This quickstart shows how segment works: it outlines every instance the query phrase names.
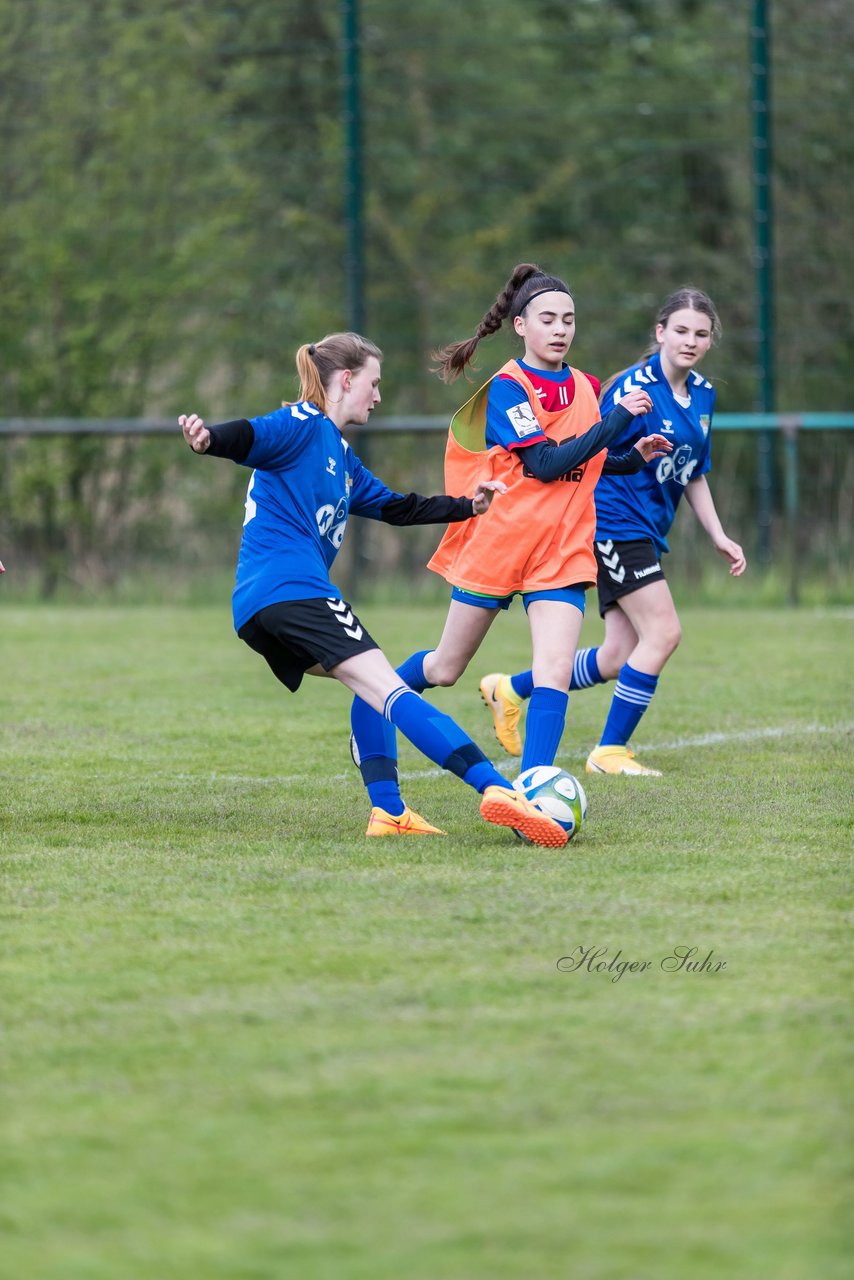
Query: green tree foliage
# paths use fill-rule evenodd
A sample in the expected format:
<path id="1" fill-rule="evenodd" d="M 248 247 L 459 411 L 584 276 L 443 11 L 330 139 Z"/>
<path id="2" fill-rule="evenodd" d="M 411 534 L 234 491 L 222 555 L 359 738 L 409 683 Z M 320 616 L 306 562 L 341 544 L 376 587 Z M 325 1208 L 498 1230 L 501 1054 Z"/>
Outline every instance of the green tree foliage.
<path id="1" fill-rule="evenodd" d="M 346 325 L 344 150 L 341 79 L 341 9 L 337 0 L 80 0 L 0 0 L 0 155 L 4 212 L 0 225 L 0 340 L 3 416 L 135 417 L 199 408 L 212 416 L 263 411 L 294 392 L 292 352 L 297 343 Z M 751 409 L 756 395 L 751 199 L 749 7 L 722 0 L 472 0 L 464 5 L 428 0 L 403 12 L 397 0 L 360 0 L 367 328 L 386 350 L 385 403 L 392 411 L 444 412 L 458 397 L 428 372 L 434 346 L 470 333 L 517 260 L 535 259 L 569 279 L 579 307 L 575 360 L 602 376 L 633 358 L 645 340 L 656 304 L 673 287 L 688 280 L 710 290 L 724 319 L 725 342 L 710 360 L 726 409 Z M 844 127 L 852 12 L 836 0 L 816 0 L 807 23 L 794 0 L 772 2 L 779 408 L 845 408 L 850 324 L 843 203 L 851 148 Z M 122 567 L 124 553 L 169 545 L 166 487 L 181 467 L 169 446 L 66 438 L 15 446 L 0 481 L 0 535 L 40 563 L 49 590 L 73 559 Z M 501 336 L 482 349 L 485 374 L 513 347 Z M 193 520 L 208 520 L 201 496 Z"/>
<path id="2" fill-rule="evenodd" d="M 228 335 L 226 304 L 246 239 L 245 208 L 253 189 L 222 142 L 229 97 L 210 83 L 207 55 L 215 33 L 203 3 L 174 6 L 159 0 L 141 5 L 105 0 L 77 5 L 3 0 L 0 81 L 4 217 L 0 223 L 0 338 L 5 416 L 139 417 L 178 381 L 212 368 Z M 79 567 L 92 559 L 118 570 L 129 511 L 145 503 L 162 478 L 148 451 L 127 442 L 58 437 L 17 451 L 14 487 L 6 485 L 4 508 L 15 519 L 27 551 L 40 563 L 45 591 L 52 591 L 68 561 Z"/>

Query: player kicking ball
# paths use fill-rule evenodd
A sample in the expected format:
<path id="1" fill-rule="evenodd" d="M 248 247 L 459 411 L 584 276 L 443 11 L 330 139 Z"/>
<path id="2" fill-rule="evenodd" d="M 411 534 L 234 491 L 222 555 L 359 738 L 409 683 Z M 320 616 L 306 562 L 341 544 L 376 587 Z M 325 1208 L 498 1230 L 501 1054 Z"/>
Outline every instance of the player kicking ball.
<path id="1" fill-rule="evenodd" d="M 240 638 L 264 658 L 279 681 L 295 693 L 305 674 L 334 677 L 405 735 L 428 759 L 454 774 L 481 795 L 480 814 L 487 822 L 519 831 L 534 844 L 558 849 L 568 841 L 563 827 L 513 789 L 457 723 L 411 690 L 403 681 L 329 577 L 350 513 L 400 526 L 465 521 L 483 514 L 505 486 L 495 479 L 476 484 L 473 498 L 395 493 L 369 471 L 352 451 L 342 433 L 348 424 L 365 424 L 380 400 L 381 350 L 359 334 L 339 333 L 300 347 L 295 357 L 300 383 L 299 400 L 262 417 L 229 422 L 210 428 L 195 413 L 178 418 L 185 439 L 195 453 L 227 458 L 251 470 L 233 599 L 234 626 Z M 444 834 L 409 809 L 399 819 L 370 834 Z"/>

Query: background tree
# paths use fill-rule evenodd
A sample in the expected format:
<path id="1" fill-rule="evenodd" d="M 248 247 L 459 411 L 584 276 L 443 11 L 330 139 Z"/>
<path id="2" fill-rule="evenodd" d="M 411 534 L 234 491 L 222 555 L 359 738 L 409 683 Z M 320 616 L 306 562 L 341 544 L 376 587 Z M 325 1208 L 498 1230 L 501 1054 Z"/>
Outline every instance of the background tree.
<path id="1" fill-rule="evenodd" d="M 169 417 L 191 403 L 213 416 L 260 411 L 293 394 L 292 351 L 297 342 L 346 325 L 340 10 L 337 0 L 147 0 L 38 0 L 0 0 L 0 159 L 5 213 L 0 225 L 0 368 L 5 416 Z M 459 396 L 427 372 L 433 347 L 470 331 L 515 261 L 534 257 L 570 280 L 580 309 L 575 361 L 603 375 L 635 358 L 659 298 L 685 280 L 710 290 L 724 316 L 726 340 L 710 361 L 725 409 L 753 409 L 756 389 L 747 6 L 696 0 L 474 0 L 465 6 L 427 0 L 402 16 L 397 0 L 361 0 L 368 327 L 387 352 L 386 408 L 393 411 L 445 413 Z M 837 0 L 816 0 L 806 24 L 794 0 L 772 5 L 779 401 L 779 409 L 838 409 L 847 406 L 851 279 L 844 219 L 852 146 L 844 127 L 853 12 Z M 134 557 L 167 555 L 189 528 L 213 537 L 242 477 L 229 474 L 197 488 L 180 453 L 162 442 L 62 438 L 6 444 L 0 479 L 0 537 L 20 566 L 38 565 L 46 588 L 119 577 Z M 752 502 L 752 451 L 746 446 L 728 466 L 738 501 Z M 419 446 L 396 441 L 390 460 L 421 467 Z M 513 347 L 500 337 L 482 352 L 485 373 Z M 822 445 L 811 464 L 832 456 L 829 480 L 841 473 L 838 445 Z"/>

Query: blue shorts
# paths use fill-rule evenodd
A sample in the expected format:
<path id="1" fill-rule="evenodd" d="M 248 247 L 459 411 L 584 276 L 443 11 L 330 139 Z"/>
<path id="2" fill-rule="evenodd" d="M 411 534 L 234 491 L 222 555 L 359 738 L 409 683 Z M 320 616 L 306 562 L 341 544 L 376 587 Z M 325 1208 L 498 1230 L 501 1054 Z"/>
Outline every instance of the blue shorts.
<path id="1" fill-rule="evenodd" d="M 531 602 L 538 600 L 549 600 L 573 604 L 584 616 L 585 608 L 585 588 L 578 586 L 567 586 L 569 587 L 529 592 L 515 592 L 503 597 L 497 597 L 473 593 L 457 587 L 452 588 L 451 598 L 471 606 L 495 610 L 508 610 L 515 596 L 520 595 L 526 612 Z"/>

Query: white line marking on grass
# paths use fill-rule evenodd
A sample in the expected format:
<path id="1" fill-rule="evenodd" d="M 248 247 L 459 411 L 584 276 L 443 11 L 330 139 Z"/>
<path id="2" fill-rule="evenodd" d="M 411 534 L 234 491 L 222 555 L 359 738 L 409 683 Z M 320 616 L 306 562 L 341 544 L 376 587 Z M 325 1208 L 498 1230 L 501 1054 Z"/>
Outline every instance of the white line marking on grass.
<path id="1" fill-rule="evenodd" d="M 854 731 L 854 723 L 850 722 L 831 726 L 817 724 L 786 726 L 771 726 L 728 733 L 721 732 L 704 734 L 696 737 L 676 739 L 671 742 L 645 745 L 638 750 L 675 750 L 734 742 L 744 742 L 804 735 L 844 734 Z"/>
<path id="2" fill-rule="evenodd" d="M 679 751 L 729 743 L 746 742 L 804 736 L 848 733 L 854 731 L 854 721 L 843 724 L 828 726 L 819 724 L 765 727 L 728 733 L 719 732 L 655 743 L 644 743 L 636 748 L 642 756 L 659 751 Z M 577 749 L 557 753 L 556 760 L 586 761 L 590 749 Z M 420 778 L 441 775 L 444 771 L 435 769 L 401 773 L 402 778 Z M 519 766 L 515 762 L 503 760 L 493 762 L 500 772 L 509 773 Z"/>
<path id="3" fill-rule="evenodd" d="M 661 751 L 679 751 L 723 744 L 831 734 L 839 735 L 854 732 L 854 721 L 833 725 L 811 724 L 804 725 L 770 726 L 731 732 L 717 732 L 659 742 L 649 742 L 638 746 L 638 752 L 644 754 Z M 235 782 L 265 785 L 279 785 L 304 782 L 317 775 L 301 774 L 264 777 L 215 773 L 210 777 L 221 782 Z M 400 779 L 411 780 L 443 776 L 445 771 L 435 767 L 429 769 L 400 771 Z M 558 753 L 556 760 L 586 760 L 589 750 L 576 750 Z M 502 759 L 492 761 L 500 773 L 508 774 L 518 767 L 515 760 Z M 329 781 L 358 780 L 358 771 L 354 765 L 349 771 L 329 776 Z M 198 775 L 171 775 L 189 779 Z"/>

